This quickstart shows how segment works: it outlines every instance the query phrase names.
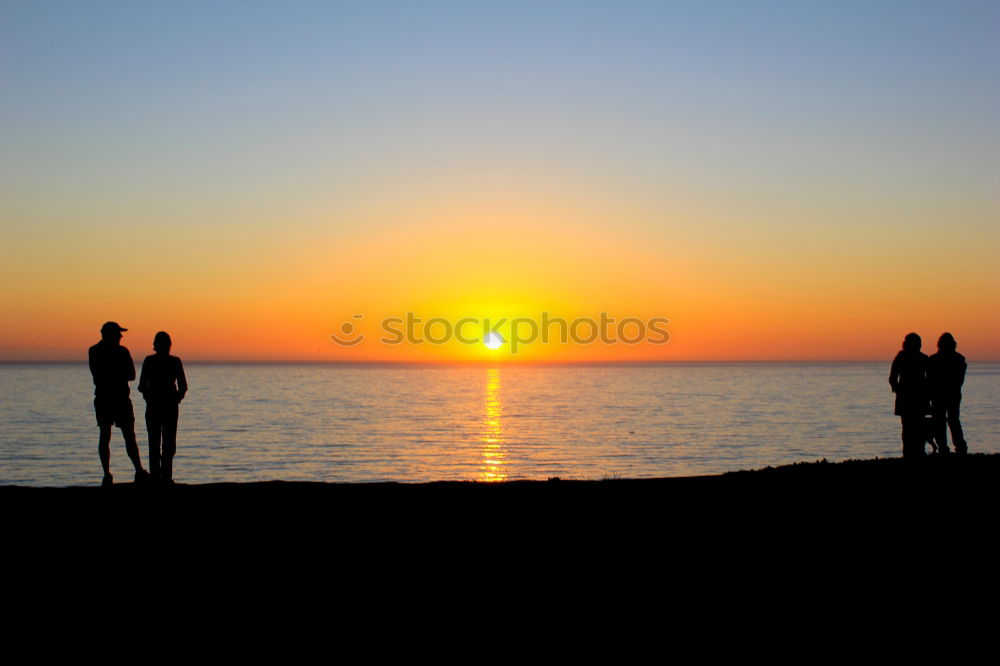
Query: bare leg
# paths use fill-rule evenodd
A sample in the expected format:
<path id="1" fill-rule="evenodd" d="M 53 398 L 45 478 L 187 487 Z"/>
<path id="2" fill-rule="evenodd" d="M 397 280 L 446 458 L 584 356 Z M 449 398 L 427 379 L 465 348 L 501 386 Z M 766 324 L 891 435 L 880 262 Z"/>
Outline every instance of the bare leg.
<path id="1" fill-rule="evenodd" d="M 145 472 L 142 465 L 137 442 L 134 430 L 134 425 L 130 425 L 122 428 L 122 433 L 125 440 L 126 452 L 133 464 L 137 475 Z"/>
<path id="2" fill-rule="evenodd" d="M 99 445 L 98 450 L 105 477 L 110 477 L 110 455 L 111 425 L 101 425 L 99 428 Z"/>

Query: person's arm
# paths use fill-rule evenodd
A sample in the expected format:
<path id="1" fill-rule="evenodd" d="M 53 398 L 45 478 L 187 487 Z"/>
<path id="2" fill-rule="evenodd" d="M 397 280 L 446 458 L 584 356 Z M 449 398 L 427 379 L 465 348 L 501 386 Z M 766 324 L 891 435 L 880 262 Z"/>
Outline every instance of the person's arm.
<path id="1" fill-rule="evenodd" d="M 178 402 L 182 401 L 185 396 L 188 389 L 186 378 L 181 360 L 177 357 L 177 375 L 178 397 Z"/>
<path id="2" fill-rule="evenodd" d="M 98 379 L 99 373 L 98 365 L 95 358 L 95 353 L 93 347 L 88 350 L 89 365 L 93 380 L 95 385 L 99 384 L 98 383 Z"/>
<path id="3" fill-rule="evenodd" d="M 897 392 L 898 386 L 898 377 L 899 373 L 898 368 L 898 359 L 894 359 L 891 368 L 889 378 L 889 382 L 893 393 Z"/>
<path id="4" fill-rule="evenodd" d="M 125 368 L 127 381 L 134 381 L 136 377 L 135 368 L 134 362 L 127 348 L 123 348 L 124 350 L 124 357 L 127 361 L 127 367 Z"/>
<path id="5" fill-rule="evenodd" d="M 142 366 L 138 385 L 137 390 L 145 396 L 145 392 L 149 389 L 149 381 L 147 371 L 146 361 L 148 360 L 148 356 L 143 362 Z"/>

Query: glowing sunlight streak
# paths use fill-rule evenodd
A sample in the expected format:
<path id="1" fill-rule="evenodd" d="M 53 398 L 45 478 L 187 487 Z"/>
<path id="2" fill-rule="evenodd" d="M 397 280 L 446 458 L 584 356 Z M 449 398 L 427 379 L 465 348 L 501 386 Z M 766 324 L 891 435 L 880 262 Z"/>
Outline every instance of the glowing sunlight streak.
<path id="1" fill-rule="evenodd" d="M 506 459 L 507 451 L 504 442 L 502 426 L 502 406 L 500 394 L 500 377 L 498 368 L 491 368 L 487 370 L 485 396 L 484 417 L 480 440 L 482 444 L 482 459 L 478 480 L 484 482 L 494 482 L 507 480 L 508 476 Z"/>

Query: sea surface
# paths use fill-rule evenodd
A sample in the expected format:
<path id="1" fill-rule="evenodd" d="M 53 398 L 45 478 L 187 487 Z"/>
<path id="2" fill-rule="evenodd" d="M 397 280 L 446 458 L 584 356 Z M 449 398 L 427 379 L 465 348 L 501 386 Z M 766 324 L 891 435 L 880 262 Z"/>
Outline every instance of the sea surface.
<path id="1" fill-rule="evenodd" d="M 899 418 L 894 416 L 886 363 L 750 363 L 516 366 L 405 366 L 301 364 L 185 364 L 191 392 L 181 405 L 175 480 L 184 483 L 281 479 L 338 482 L 539 479 L 554 477 L 581 479 L 658 477 L 708 474 L 806 461 L 899 456 Z M 47 486 L 94 485 L 101 481 L 91 378 L 86 364 L 0 364 L 0 484 Z M 961 414 L 971 452 L 1000 452 L 1000 363 L 970 363 Z M 112 469 L 118 481 L 131 481 L 132 473 L 118 429 L 112 439 Z M 144 464 L 147 458 L 142 399 L 133 387 L 137 432 Z"/>

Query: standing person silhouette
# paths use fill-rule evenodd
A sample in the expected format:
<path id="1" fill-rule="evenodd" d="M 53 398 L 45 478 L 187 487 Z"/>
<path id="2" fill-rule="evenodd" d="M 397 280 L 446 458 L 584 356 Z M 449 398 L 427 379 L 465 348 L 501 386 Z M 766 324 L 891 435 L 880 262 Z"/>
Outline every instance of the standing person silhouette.
<path id="1" fill-rule="evenodd" d="M 966 375 L 967 364 L 964 356 L 957 352 L 957 344 L 952 334 L 946 332 L 941 335 L 937 343 L 938 352 L 929 357 L 927 374 L 932 407 L 934 435 L 941 453 L 948 453 L 946 426 L 950 429 L 952 441 L 956 454 L 967 454 L 967 446 L 960 421 L 960 404 L 962 397 L 961 389 Z"/>
<path id="2" fill-rule="evenodd" d="M 138 388 L 146 401 L 145 417 L 149 439 L 149 457 L 151 471 L 155 479 L 167 484 L 172 483 L 172 462 L 176 449 L 176 437 L 180 403 L 186 394 L 188 387 L 180 358 L 169 354 L 173 342 L 168 333 L 161 331 L 154 336 L 153 345 L 155 352 L 144 359 Z"/>
<path id="3" fill-rule="evenodd" d="M 142 482 L 150 477 L 142 466 L 134 430 L 134 415 L 128 383 L 135 379 L 135 367 L 128 349 L 120 344 L 122 333 L 127 330 L 115 322 L 108 321 L 101 328 L 102 340 L 88 349 L 89 364 L 95 386 L 95 410 L 100 433 L 98 450 L 104 473 L 103 486 L 113 485 L 113 477 L 110 471 L 110 444 L 112 427 L 117 426 L 121 431 L 125 440 L 126 451 L 135 468 L 135 482 Z"/>
<path id="4" fill-rule="evenodd" d="M 905 336 L 902 347 L 892 362 L 889 379 L 892 390 L 896 395 L 894 413 L 901 417 L 903 452 L 903 458 L 923 456 L 926 434 L 925 416 L 931 412 L 927 392 L 927 373 L 928 357 L 921 352 L 921 339 L 917 333 L 910 333 Z"/>

